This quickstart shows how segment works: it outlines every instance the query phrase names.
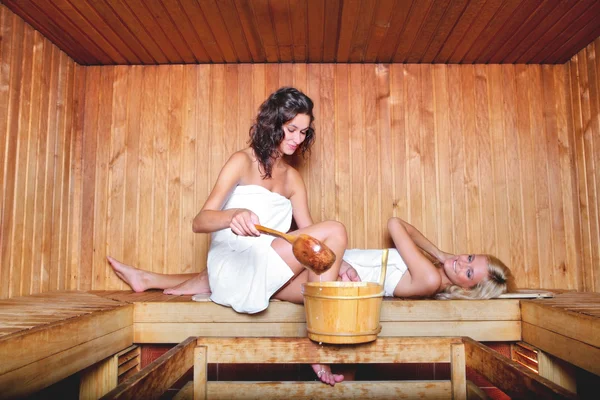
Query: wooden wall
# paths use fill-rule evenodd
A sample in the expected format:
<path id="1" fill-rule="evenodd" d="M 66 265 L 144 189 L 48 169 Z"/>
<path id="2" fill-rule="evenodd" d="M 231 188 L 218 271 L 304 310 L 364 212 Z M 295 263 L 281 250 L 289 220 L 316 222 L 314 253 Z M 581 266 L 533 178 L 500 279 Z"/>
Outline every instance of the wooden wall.
<path id="1" fill-rule="evenodd" d="M 576 194 L 578 207 L 580 212 L 581 240 L 580 252 L 583 275 L 583 283 L 582 290 L 591 291 L 600 291 L 600 138 L 600 37 L 573 58 L 568 64 L 570 72 L 570 86 L 572 102 L 573 128 L 575 139 L 576 163 L 578 190 Z"/>
<path id="2" fill-rule="evenodd" d="M 65 278 L 68 262 L 68 230 L 71 222 L 69 213 L 71 149 L 73 110 L 73 95 L 75 63 L 55 46 L 4 6 L 0 5 L 0 298 L 68 288 Z"/>
<path id="3" fill-rule="evenodd" d="M 570 102 L 568 66 L 492 66 L 400 65 L 265 64 L 138 67 L 86 67 L 82 89 L 84 123 L 81 132 L 82 177 L 75 201 L 83 212 L 81 227 L 73 241 L 82 245 L 74 253 L 72 286 L 84 289 L 119 288 L 121 284 L 106 265 L 106 253 L 130 263 L 159 272 L 192 272 L 204 268 L 209 237 L 191 233 L 191 220 L 200 208 L 228 155 L 245 145 L 249 126 L 259 104 L 270 92 L 283 85 L 294 85 L 305 91 L 316 102 L 317 138 L 310 160 L 299 165 L 308 187 L 311 210 L 315 220 L 336 219 L 348 226 L 351 247 L 374 248 L 390 245 L 386 230 L 386 220 L 393 215 L 408 219 L 447 251 L 495 253 L 513 268 L 522 287 L 583 288 L 582 271 L 574 162 L 575 153 Z"/>
<path id="4" fill-rule="evenodd" d="M 296 85 L 315 100 L 317 137 L 310 160 L 297 162 L 309 191 L 310 207 L 315 220 L 336 219 L 348 226 L 351 247 L 377 248 L 390 245 L 385 222 L 392 214 L 409 220 L 447 251 L 495 253 L 515 270 L 519 286 L 600 290 L 597 176 L 594 165 L 598 162 L 598 61 L 595 56 L 596 43 L 563 66 L 515 65 L 456 65 L 294 64 L 80 67 L 0 5 L 2 37 L 0 59 L 0 199 L 1 203 L 0 298 L 60 289 L 125 289 L 104 261 L 107 253 L 140 267 L 163 272 L 192 272 L 204 269 L 209 236 L 191 233 L 191 221 L 202 205 L 229 154 L 245 146 L 251 121 L 264 97 L 282 85 Z"/>

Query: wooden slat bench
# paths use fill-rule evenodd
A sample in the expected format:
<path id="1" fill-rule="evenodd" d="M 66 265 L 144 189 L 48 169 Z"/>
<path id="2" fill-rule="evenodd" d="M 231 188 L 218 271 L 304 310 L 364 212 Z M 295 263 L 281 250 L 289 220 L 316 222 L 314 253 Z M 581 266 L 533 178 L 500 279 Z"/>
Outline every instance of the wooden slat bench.
<path id="1" fill-rule="evenodd" d="M 468 338 L 440 338 L 388 337 L 369 343 L 354 345 L 320 345 L 305 338 L 197 338 L 189 338 L 107 394 L 103 399 L 157 398 L 190 367 L 194 367 L 194 380 L 179 392 L 176 399 L 277 399 L 283 396 L 292 399 L 317 398 L 330 398 L 334 399 L 361 398 L 394 399 L 399 398 L 466 399 L 468 392 L 473 398 L 476 391 L 467 391 L 466 366 L 471 366 L 514 398 L 575 398 L 573 394 L 549 381 L 530 372 L 501 355 Z M 407 362 L 449 362 L 451 366 L 451 380 L 403 381 L 354 381 L 344 382 L 331 387 L 320 382 L 215 382 L 207 380 L 208 363 L 252 364 L 257 363 L 365 363 L 403 363 Z"/>
<path id="2" fill-rule="evenodd" d="M 541 350 L 590 372 L 596 375 L 600 375 L 600 293 L 567 292 L 551 299 L 522 301 L 523 340 Z"/>
<path id="3" fill-rule="evenodd" d="M 60 292 L 0 300 L 0 398 L 12 398 L 23 397 L 40 390 L 104 359 L 133 344 L 133 305 L 81 292 Z"/>
<path id="4" fill-rule="evenodd" d="M 296 338 L 306 336 L 304 308 L 300 305 L 274 301 L 265 312 L 254 315 L 239 314 L 209 301 L 193 302 L 190 296 L 168 296 L 159 291 L 136 293 L 129 291 L 104 291 L 100 292 L 72 292 L 52 293 L 0 301 L 0 393 L 2 398 L 23 396 L 41 389 L 114 354 L 135 343 L 180 343 L 190 336 L 210 338 L 228 337 L 259 338 L 263 337 Z M 600 324 L 600 294 L 567 292 L 557 295 L 554 299 L 532 300 L 507 299 L 480 301 L 445 301 L 385 299 L 381 315 L 382 331 L 379 338 L 426 337 L 450 337 L 463 336 L 480 341 L 525 341 L 542 350 L 598 375 Z M 117 383 L 113 380 L 105 386 L 109 389 Z M 90 394 L 96 389 L 91 385 Z"/>
<path id="5" fill-rule="evenodd" d="M 191 302 L 191 296 L 167 296 L 156 290 L 143 293 L 121 292 L 92 292 L 98 295 L 121 301 L 130 302 L 135 305 L 134 328 L 136 343 L 178 343 L 190 336 L 218 337 L 225 336 L 258 337 L 306 337 L 306 332 L 304 306 L 286 302 L 272 301 L 268 309 L 255 315 L 239 314 L 229 308 L 218 305 L 209 301 L 199 302 Z M 381 337 L 422 336 L 467 336 L 479 341 L 521 341 L 521 313 L 518 299 L 502 299 L 479 301 L 448 301 L 385 299 L 382 306 L 380 322 L 382 326 Z"/>

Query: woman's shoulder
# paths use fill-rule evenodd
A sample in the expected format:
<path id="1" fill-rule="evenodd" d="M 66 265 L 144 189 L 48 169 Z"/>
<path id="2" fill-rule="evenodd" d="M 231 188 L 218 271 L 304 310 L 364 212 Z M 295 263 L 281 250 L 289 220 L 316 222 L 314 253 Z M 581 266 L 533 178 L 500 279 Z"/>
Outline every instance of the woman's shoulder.
<path id="1" fill-rule="evenodd" d="M 251 148 L 247 148 L 234 152 L 230 157 L 227 163 L 235 164 L 242 167 L 246 167 L 252 164 L 255 159 Z"/>

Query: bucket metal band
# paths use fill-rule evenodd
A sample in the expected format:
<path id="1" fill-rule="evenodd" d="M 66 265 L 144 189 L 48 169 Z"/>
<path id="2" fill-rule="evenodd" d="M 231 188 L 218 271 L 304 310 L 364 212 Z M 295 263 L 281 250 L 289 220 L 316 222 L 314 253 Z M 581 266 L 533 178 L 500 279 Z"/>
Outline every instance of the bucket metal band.
<path id="1" fill-rule="evenodd" d="M 377 328 L 369 331 L 359 332 L 328 332 L 318 331 L 314 329 L 307 327 L 307 331 L 312 334 L 330 336 L 343 336 L 347 337 L 354 336 L 377 335 L 382 328 L 380 324 Z"/>
<path id="2" fill-rule="evenodd" d="M 385 296 L 383 290 L 382 292 L 375 294 L 370 295 L 350 296 L 334 296 L 330 295 L 312 294 L 304 294 L 305 297 L 310 297 L 326 299 L 343 300 L 351 300 L 364 299 L 381 297 Z"/>

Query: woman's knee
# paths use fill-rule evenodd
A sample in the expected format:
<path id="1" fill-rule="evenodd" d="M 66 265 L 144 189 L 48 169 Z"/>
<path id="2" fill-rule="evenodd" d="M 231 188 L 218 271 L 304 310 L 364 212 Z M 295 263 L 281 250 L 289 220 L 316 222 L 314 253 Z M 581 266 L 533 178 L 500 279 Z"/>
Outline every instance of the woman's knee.
<path id="1" fill-rule="evenodd" d="M 336 221 L 325 221 L 323 223 L 325 227 L 328 237 L 334 238 L 339 241 L 346 245 L 348 241 L 348 237 L 347 232 L 345 225 L 340 222 Z"/>

